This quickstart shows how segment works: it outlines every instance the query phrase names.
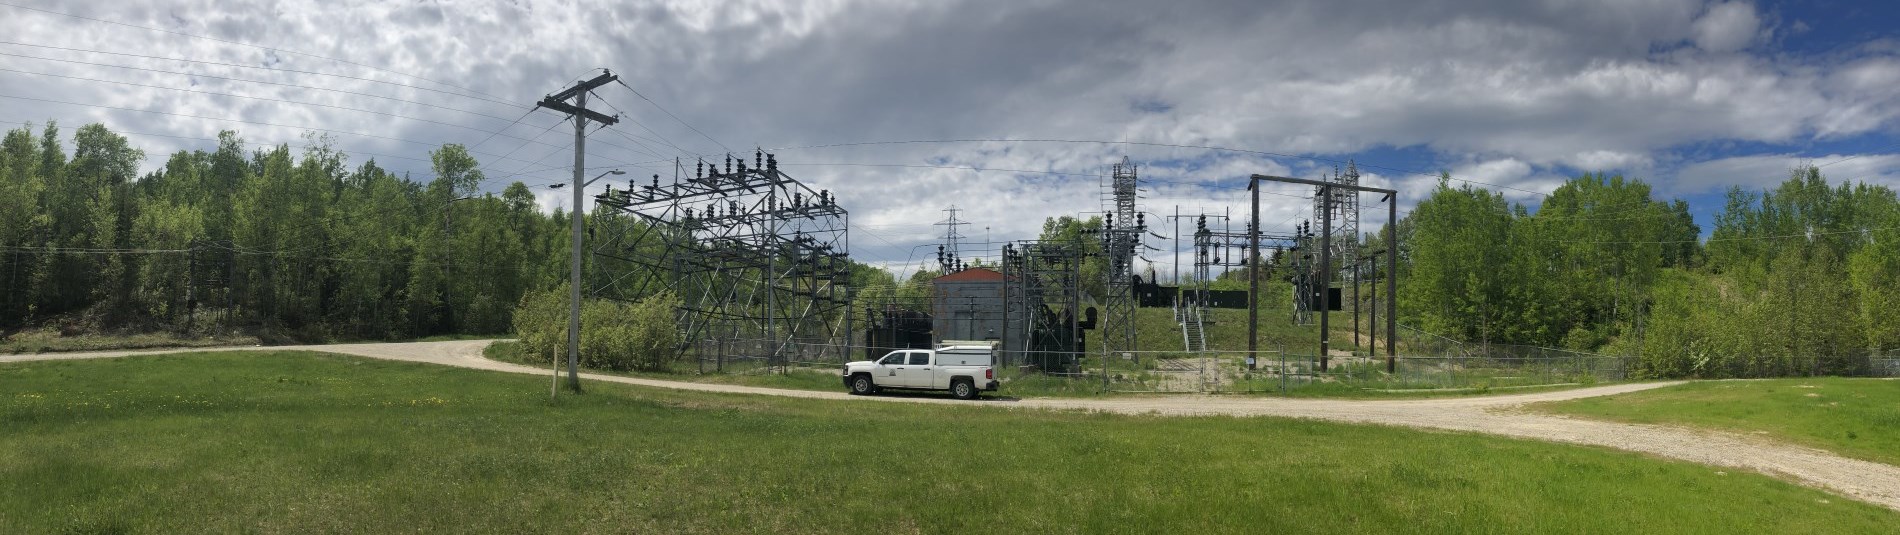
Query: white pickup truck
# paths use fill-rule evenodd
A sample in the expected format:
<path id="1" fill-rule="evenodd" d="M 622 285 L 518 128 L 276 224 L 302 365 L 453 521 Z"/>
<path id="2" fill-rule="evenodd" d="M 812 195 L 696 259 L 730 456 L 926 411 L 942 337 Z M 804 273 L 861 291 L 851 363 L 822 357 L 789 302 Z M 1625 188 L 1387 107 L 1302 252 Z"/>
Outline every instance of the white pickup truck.
<path id="1" fill-rule="evenodd" d="M 908 349 L 893 351 L 875 361 L 858 361 L 845 364 L 842 374 L 842 380 L 851 393 L 858 395 L 871 394 L 883 389 L 948 390 L 959 399 L 976 399 L 981 391 L 995 391 L 999 387 L 992 367 L 993 357 L 991 347 L 978 345 L 965 346 L 947 346 L 934 350 Z"/>

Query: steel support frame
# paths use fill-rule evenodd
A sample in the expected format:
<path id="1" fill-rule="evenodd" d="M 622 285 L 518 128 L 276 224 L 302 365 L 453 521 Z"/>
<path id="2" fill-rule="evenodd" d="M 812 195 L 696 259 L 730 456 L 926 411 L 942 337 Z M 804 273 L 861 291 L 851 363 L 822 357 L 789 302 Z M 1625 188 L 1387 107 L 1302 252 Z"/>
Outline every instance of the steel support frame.
<path id="1" fill-rule="evenodd" d="M 1387 363 L 1388 373 L 1396 372 L 1396 313 L 1397 237 L 1395 231 L 1397 194 L 1395 190 L 1357 185 L 1349 185 L 1332 182 L 1257 174 L 1252 174 L 1248 185 L 1255 207 L 1251 220 L 1252 227 L 1256 229 L 1259 221 L 1258 198 L 1262 181 L 1301 184 L 1316 187 L 1320 196 L 1329 196 L 1336 189 L 1347 189 L 1352 191 L 1383 194 L 1389 210 L 1387 241 L 1386 245 L 1388 266 Z M 1322 320 L 1320 333 L 1320 354 L 1323 372 L 1330 334 L 1326 331 L 1329 308 L 1326 304 L 1326 291 L 1319 294 L 1323 305 L 1319 307 Z M 1330 231 L 1319 234 L 1321 257 L 1316 273 L 1326 275 L 1332 272 L 1329 250 L 1331 243 Z M 1250 316 L 1258 307 L 1257 296 L 1249 295 Z M 1257 342 L 1257 332 L 1250 332 L 1249 346 L 1251 352 Z M 1257 257 L 1258 240 L 1253 245 Z"/>
<path id="2" fill-rule="evenodd" d="M 627 263 L 633 268 L 614 274 L 593 291 L 602 296 L 644 296 L 661 289 L 675 291 L 681 300 L 676 317 L 686 337 L 678 350 L 681 357 L 694 353 L 702 337 L 759 340 L 752 351 L 775 367 L 789 364 L 791 360 L 847 356 L 850 337 L 848 234 L 849 215 L 826 190 L 816 190 L 779 170 L 775 156 L 756 152 L 752 167 L 727 155 L 724 167 L 699 161 L 691 178 L 675 177 L 671 184 L 661 184 L 656 174 L 648 184 L 629 183 L 625 190 L 612 188 L 595 198 L 598 206 L 638 223 L 596 244 L 594 255 Z M 805 348 L 818 347 L 815 355 Z"/>

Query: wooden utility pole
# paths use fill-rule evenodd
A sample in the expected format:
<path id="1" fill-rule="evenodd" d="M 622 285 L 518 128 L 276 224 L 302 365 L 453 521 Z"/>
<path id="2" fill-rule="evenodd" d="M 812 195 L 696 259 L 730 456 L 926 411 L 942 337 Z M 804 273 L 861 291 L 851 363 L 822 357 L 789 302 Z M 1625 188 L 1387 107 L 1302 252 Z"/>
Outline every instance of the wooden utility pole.
<path id="1" fill-rule="evenodd" d="M 585 152 L 586 125 L 590 119 L 609 126 L 617 123 L 618 119 L 586 108 L 586 97 L 590 91 L 600 86 L 618 81 L 618 77 L 603 69 L 602 74 L 590 80 L 578 83 L 556 94 L 547 96 L 536 104 L 537 108 L 547 108 L 568 114 L 574 125 L 575 134 L 572 194 L 574 204 L 570 215 L 571 225 L 570 314 L 568 324 L 568 372 L 570 389 L 577 392 L 581 389 L 578 377 L 578 354 L 580 325 L 581 279 L 583 262 L 582 252 Z M 566 103 L 573 98 L 574 104 Z"/>

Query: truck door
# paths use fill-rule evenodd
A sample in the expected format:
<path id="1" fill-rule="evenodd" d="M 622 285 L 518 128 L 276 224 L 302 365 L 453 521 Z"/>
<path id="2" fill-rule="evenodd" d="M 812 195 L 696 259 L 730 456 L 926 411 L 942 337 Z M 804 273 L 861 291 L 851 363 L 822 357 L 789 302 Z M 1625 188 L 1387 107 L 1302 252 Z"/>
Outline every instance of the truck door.
<path id="1" fill-rule="evenodd" d="M 899 369 L 898 374 L 899 379 L 898 386 L 921 388 L 929 388 L 935 386 L 933 382 L 934 374 L 932 359 L 932 353 L 928 351 L 910 351 L 908 357 L 907 364 Z"/>
<path id="2" fill-rule="evenodd" d="M 899 371 L 905 367 L 907 352 L 901 351 L 893 351 L 876 362 L 872 371 L 874 383 L 883 386 L 902 386 Z"/>

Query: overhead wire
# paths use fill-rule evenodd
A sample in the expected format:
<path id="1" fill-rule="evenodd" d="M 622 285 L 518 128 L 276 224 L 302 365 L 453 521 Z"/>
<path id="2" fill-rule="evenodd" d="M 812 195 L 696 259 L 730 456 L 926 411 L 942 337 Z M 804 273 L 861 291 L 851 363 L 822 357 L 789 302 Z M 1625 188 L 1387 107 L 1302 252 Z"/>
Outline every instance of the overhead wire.
<path id="1" fill-rule="evenodd" d="M 501 136 L 525 140 L 524 138 L 502 134 L 502 131 L 519 123 L 520 118 L 499 130 L 491 130 L 455 123 L 405 115 L 389 112 L 329 104 L 282 99 L 277 98 L 171 87 L 116 80 L 112 80 L 0 68 L 0 72 L 5 72 L 107 83 L 216 96 L 256 100 L 374 114 L 394 118 L 421 122 L 488 133 L 489 137 L 475 145 L 477 146 L 496 136 Z M 528 115 L 524 113 L 523 120 Z"/>
<path id="2" fill-rule="evenodd" d="M 78 48 L 0 40 L 0 45 L 9 45 L 128 57 L 209 65 L 245 69 L 291 73 L 335 78 L 387 85 L 473 99 L 518 108 L 526 108 L 524 106 L 497 99 L 472 96 L 460 93 L 384 80 L 316 71 L 222 62 L 111 51 Z M 1 1 L 0 5 L 9 5 Z"/>
<path id="3" fill-rule="evenodd" d="M 0 56 L 5 56 L 65 63 L 113 68 L 218 80 L 296 88 L 337 93 L 386 100 L 468 114 L 507 122 L 506 117 L 437 104 L 363 92 L 283 82 L 221 76 L 198 73 L 103 63 L 0 52 Z"/>
<path id="4" fill-rule="evenodd" d="M 273 127 L 294 129 L 385 140 L 434 147 L 439 147 L 439 144 L 389 136 L 301 125 L 274 123 L 263 121 L 205 116 L 174 112 L 85 103 L 7 94 L 0 94 L 2 98 L 114 110 L 153 114 L 196 119 L 217 122 L 231 122 Z M 496 156 L 493 154 L 470 150 L 469 153 L 487 156 Z M 512 158 L 501 158 L 508 159 L 521 160 Z"/>
<path id="5" fill-rule="evenodd" d="M 333 57 L 293 50 L 254 44 L 178 31 L 152 27 L 62 12 L 5 2 L 0 2 L 1 5 L 49 14 L 170 34 L 259 49 L 332 61 L 411 78 L 457 89 L 474 95 L 460 95 L 469 98 L 477 98 L 476 95 L 498 98 L 479 91 L 409 73 L 374 66 Z M 492 101 L 507 104 L 498 99 Z"/>
<path id="6" fill-rule="evenodd" d="M 717 140 L 706 134 L 690 124 L 681 119 L 656 102 L 649 98 L 621 80 L 616 80 L 617 83 L 665 114 L 694 132 L 728 152 L 734 151 Z"/>

